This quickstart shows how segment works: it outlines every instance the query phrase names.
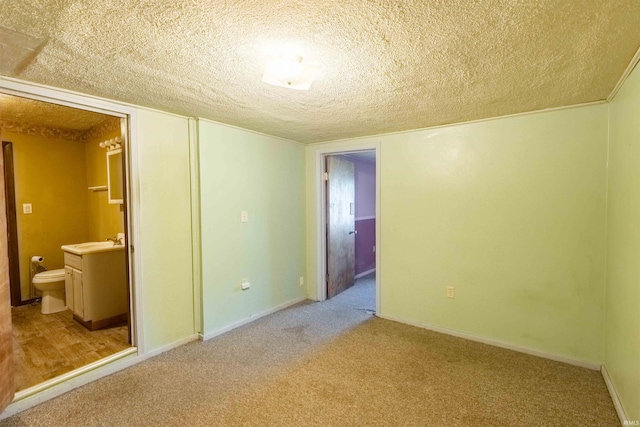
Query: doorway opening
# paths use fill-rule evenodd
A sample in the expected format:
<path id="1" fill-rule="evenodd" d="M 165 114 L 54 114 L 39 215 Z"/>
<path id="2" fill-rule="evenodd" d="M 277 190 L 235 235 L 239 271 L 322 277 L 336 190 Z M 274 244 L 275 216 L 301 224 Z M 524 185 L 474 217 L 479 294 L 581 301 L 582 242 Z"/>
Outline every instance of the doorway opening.
<path id="1" fill-rule="evenodd" d="M 329 299 L 343 293 L 348 293 L 348 298 L 356 302 L 359 309 L 375 314 L 377 306 L 377 261 L 376 252 L 377 230 L 377 191 L 376 150 L 326 154 L 323 158 L 324 196 L 324 243 L 325 255 L 324 276 L 325 296 Z"/>
<path id="2" fill-rule="evenodd" d="M 128 183 L 128 122 L 126 118 L 0 92 L 0 106 L 3 112 L 0 128 L 3 149 L 2 172 L 7 221 L 15 388 L 23 397 L 62 377 L 105 359 L 128 353 L 135 344 L 132 317 L 132 283 L 129 247 Z"/>

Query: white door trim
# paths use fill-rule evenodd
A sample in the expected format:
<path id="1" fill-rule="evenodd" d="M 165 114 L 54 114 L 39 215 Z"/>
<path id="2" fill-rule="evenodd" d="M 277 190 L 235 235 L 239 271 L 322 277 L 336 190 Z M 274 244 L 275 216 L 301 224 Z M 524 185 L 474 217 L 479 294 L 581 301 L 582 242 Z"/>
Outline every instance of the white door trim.
<path id="1" fill-rule="evenodd" d="M 133 347 L 137 347 L 138 354 L 144 354 L 143 323 L 143 314 L 142 297 L 143 293 L 141 251 L 139 235 L 140 226 L 140 202 L 139 169 L 137 108 L 130 105 L 122 104 L 99 98 L 6 77 L 0 77 L 0 93 L 8 94 L 91 111 L 128 119 L 129 131 L 128 140 L 129 144 L 125 144 L 128 172 L 126 176 L 128 190 L 127 194 L 128 232 L 129 245 L 135 249 L 129 251 L 129 263 L 132 328 Z"/>
<path id="2" fill-rule="evenodd" d="M 194 288 L 193 292 L 194 318 L 194 331 L 201 336 L 204 332 L 202 297 L 203 293 L 202 282 L 201 218 L 200 197 L 200 170 L 199 163 L 200 159 L 199 148 L 199 121 L 190 117 L 189 122 L 189 149 L 191 178 L 190 182 L 191 188 L 191 213 L 192 235 L 191 234 L 193 255 L 192 262 L 192 269 Z"/>
<path id="3" fill-rule="evenodd" d="M 380 187 L 381 167 L 380 142 L 371 142 L 373 143 L 356 144 L 339 148 L 317 147 L 315 154 L 315 161 L 316 215 L 317 220 L 316 224 L 317 254 L 316 259 L 317 295 L 319 302 L 327 299 L 326 284 L 326 208 L 326 191 L 324 181 L 324 172 L 325 158 L 330 155 L 347 154 L 362 151 L 375 151 L 376 155 L 376 251 L 375 259 L 376 265 L 376 313 L 380 313 L 381 301 L 381 267 L 380 263 L 381 257 L 381 230 L 380 198 L 381 194 Z"/>

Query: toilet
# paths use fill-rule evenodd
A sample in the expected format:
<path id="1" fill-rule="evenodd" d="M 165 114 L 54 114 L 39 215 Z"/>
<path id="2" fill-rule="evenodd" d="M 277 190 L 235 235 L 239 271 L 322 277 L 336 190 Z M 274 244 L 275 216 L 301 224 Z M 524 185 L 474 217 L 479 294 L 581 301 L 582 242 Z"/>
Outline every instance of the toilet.
<path id="1" fill-rule="evenodd" d="M 35 288 L 42 292 L 41 314 L 51 314 L 66 310 L 65 295 L 65 269 L 56 269 L 38 273 L 34 275 L 32 282 Z"/>

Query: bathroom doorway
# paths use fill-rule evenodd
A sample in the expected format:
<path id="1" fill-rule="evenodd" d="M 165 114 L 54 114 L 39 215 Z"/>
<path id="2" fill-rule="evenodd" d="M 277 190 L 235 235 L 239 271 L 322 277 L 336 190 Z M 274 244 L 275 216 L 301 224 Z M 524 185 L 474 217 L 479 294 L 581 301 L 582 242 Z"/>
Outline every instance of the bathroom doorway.
<path id="1" fill-rule="evenodd" d="M 0 130 L 3 143 L 3 171 L 9 244 L 11 304 L 16 391 L 26 393 L 33 388 L 130 349 L 134 344 L 132 329 L 130 258 L 128 240 L 127 150 L 128 124 L 126 118 L 0 93 Z"/>

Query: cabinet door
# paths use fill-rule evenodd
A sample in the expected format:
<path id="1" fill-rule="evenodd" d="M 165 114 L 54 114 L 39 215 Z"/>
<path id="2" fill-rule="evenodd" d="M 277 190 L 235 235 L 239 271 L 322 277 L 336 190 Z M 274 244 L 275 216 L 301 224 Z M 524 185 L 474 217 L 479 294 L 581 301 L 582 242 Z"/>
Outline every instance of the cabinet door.
<path id="1" fill-rule="evenodd" d="M 73 284 L 74 306 L 74 313 L 80 317 L 80 318 L 84 318 L 83 287 L 82 272 L 73 268 Z"/>
<path id="2" fill-rule="evenodd" d="M 74 299 L 73 276 L 73 270 L 70 266 L 65 266 L 65 295 L 66 305 L 68 309 L 74 312 Z"/>

